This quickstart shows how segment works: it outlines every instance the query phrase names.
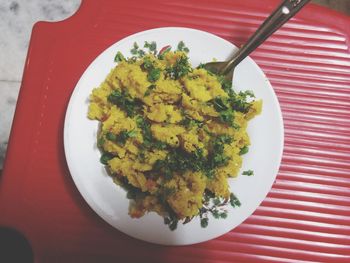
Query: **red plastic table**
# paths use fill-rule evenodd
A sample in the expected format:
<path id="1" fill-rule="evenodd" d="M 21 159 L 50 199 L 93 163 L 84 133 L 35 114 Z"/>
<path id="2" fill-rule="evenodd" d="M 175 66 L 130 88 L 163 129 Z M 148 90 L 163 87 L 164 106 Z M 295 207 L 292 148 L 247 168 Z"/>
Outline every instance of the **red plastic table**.
<path id="1" fill-rule="evenodd" d="M 67 20 L 57 23 L 39 22 L 34 26 L 12 130 L 3 174 L 0 180 L 0 225 L 15 228 L 26 236 L 34 251 L 35 262 L 258 262 L 350 262 L 350 22 L 349 18 L 335 12 L 310 4 L 251 55 L 268 76 L 281 104 L 285 126 L 285 145 L 283 159 L 277 179 L 267 197 L 254 214 L 238 227 L 217 239 L 196 245 L 179 247 L 168 247 L 150 244 L 130 238 L 107 224 L 90 209 L 77 190 L 67 168 L 63 147 L 63 125 L 66 108 L 71 94 L 81 74 L 100 52 L 113 43 L 130 34 L 151 28 L 167 26 L 185 26 L 207 31 L 240 45 L 244 42 L 280 1 L 270 0 L 261 1 L 205 0 L 151 0 L 143 1 L 85 0 L 76 14 Z"/>

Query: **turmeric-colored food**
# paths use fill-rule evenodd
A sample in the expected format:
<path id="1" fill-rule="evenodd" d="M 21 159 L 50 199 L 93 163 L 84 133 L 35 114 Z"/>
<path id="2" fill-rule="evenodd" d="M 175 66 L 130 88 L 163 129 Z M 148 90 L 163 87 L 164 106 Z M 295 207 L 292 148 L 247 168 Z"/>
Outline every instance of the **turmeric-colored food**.
<path id="1" fill-rule="evenodd" d="M 210 212 L 215 218 L 226 218 L 225 204 L 230 202 L 234 206 L 240 205 L 238 199 L 230 192 L 228 178 L 237 176 L 242 164 L 242 155 L 246 153 L 250 144 L 249 137 L 246 130 L 248 121 L 261 112 L 262 100 L 256 100 L 251 91 L 235 92 L 230 82 L 202 68 L 193 68 L 188 61 L 188 50 L 182 41 L 173 52 L 170 47 L 163 48 L 160 53 L 156 51 L 156 42 L 146 43 L 144 47 L 148 49 L 147 53 L 135 43 L 131 52 L 133 57 L 126 59 L 119 51 L 115 58 L 117 65 L 111 71 L 102 84 L 91 92 L 88 118 L 100 121 L 97 143 L 102 153 L 101 160 L 116 183 L 127 190 L 130 201 L 129 214 L 135 218 L 141 217 L 147 212 L 155 212 L 163 216 L 170 229 L 175 229 L 178 221 L 189 222 L 194 216 L 199 216 L 203 227 L 207 225 Z"/>

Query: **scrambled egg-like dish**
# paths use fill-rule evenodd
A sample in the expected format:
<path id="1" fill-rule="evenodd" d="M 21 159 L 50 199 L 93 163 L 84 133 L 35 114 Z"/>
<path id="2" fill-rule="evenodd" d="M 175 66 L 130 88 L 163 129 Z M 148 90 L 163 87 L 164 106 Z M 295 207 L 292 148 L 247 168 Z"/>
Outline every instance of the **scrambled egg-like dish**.
<path id="1" fill-rule="evenodd" d="M 125 59 L 119 52 L 116 58 L 118 64 L 111 71 L 103 83 L 91 92 L 88 118 L 101 122 L 97 141 L 102 153 L 101 162 L 105 165 L 116 183 L 125 187 L 129 191 L 128 196 L 132 201 L 129 211 L 130 215 L 137 218 L 143 216 L 146 212 L 153 211 L 167 218 L 175 221 L 183 219 L 188 220 L 197 215 L 201 216 L 209 196 L 227 201 L 232 197 L 228 183 L 228 178 L 237 176 L 242 164 L 242 155 L 247 152 L 250 141 L 246 130 L 248 121 L 261 112 L 262 100 L 256 100 L 251 92 L 236 92 L 232 90 L 231 84 L 222 77 L 215 75 L 200 67 L 193 69 L 188 61 L 187 53 L 182 49 L 175 51 L 168 50 L 158 54 L 153 50 L 147 53 L 134 51 L 135 57 Z"/>

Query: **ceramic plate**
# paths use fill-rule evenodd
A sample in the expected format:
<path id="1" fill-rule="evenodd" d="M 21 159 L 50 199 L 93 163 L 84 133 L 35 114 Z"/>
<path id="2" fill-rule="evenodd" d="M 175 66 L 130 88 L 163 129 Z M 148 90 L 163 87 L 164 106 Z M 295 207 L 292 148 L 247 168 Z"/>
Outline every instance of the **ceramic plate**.
<path id="1" fill-rule="evenodd" d="M 81 77 L 75 88 L 70 100 L 66 115 L 64 131 L 64 143 L 67 162 L 75 184 L 86 201 L 96 213 L 115 228 L 135 238 L 154 243 L 166 245 L 186 245 L 206 241 L 217 237 L 230 231 L 240 224 L 254 212 L 266 196 L 274 181 L 278 171 L 281 159 L 283 147 L 283 124 L 280 107 L 273 89 L 263 72 L 251 58 L 247 58 L 239 64 L 235 71 L 234 84 L 234 90 L 253 90 L 257 98 L 263 99 L 263 110 L 261 114 L 249 122 L 248 131 L 251 141 L 251 146 L 248 153 L 243 157 L 243 166 L 238 177 L 233 179 L 229 179 L 231 190 L 238 198 L 242 204 L 239 208 L 229 208 L 227 219 L 219 219 L 209 218 L 209 224 L 207 228 L 201 228 L 198 217 L 185 225 L 179 224 L 175 231 L 171 231 L 163 222 L 163 218 L 155 213 L 150 213 L 139 219 L 132 219 L 128 214 L 129 201 L 124 190 L 115 184 L 106 172 L 103 165 L 99 162 L 100 154 L 96 144 L 96 139 L 98 128 L 98 122 L 89 120 L 87 116 L 89 100 L 89 95 L 94 87 L 98 87 L 115 65 L 114 58 L 117 51 L 121 51 L 126 56 L 131 56 L 130 51 L 134 42 L 142 46 L 145 41 L 155 41 L 159 48 L 168 45 L 175 47 L 181 39 L 190 50 L 189 57 L 193 66 L 197 66 L 201 62 L 208 62 L 215 58 L 219 60 L 227 60 L 237 48 L 229 42 L 210 33 L 187 28 L 159 28 L 138 33 L 125 38 L 112 45 L 99 55 L 90 65 Z M 242 171 L 250 169 L 254 171 L 254 176 L 241 176 Z"/>

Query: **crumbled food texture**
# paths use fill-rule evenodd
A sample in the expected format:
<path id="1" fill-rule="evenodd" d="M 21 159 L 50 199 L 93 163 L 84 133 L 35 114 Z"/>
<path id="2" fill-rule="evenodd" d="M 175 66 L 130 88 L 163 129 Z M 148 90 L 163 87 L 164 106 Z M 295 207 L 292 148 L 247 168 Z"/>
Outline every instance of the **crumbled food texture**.
<path id="1" fill-rule="evenodd" d="M 168 196 L 167 201 L 171 207 L 173 209 L 180 219 L 197 215 L 199 210 L 202 206 L 202 198 L 204 191 L 206 187 L 206 179 L 204 175 L 200 172 L 187 172 L 182 175 L 177 175 L 172 179 L 165 184 L 165 186 L 171 189 L 176 189 L 175 192 Z"/>
<path id="2" fill-rule="evenodd" d="M 198 149 L 203 149 L 204 147 L 204 143 L 200 141 L 199 136 L 196 129 L 192 129 L 192 130 L 181 133 L 180 136 L 182 143 L 181 147 L 186 151 L 190 153 L 192 153 L 196 151 Z"/>
<path id="3" fill-rule="evenodd" d="M 207 188 L 209 190 L 217 196 L 219 197 L 228 198 L 230 194 L 229 187 L 227 179 L 227 176 L 225 172 L 218 171 L 215 175 L 213 179 L 208 181 Z"/>
<path id="4" fill-rule="evenodd" d="M 97 144 L 102 153 L 101 160 L 116 183 L 126 188 L 131 201 L 129 212 L 131 217 L 139 218 L 148 212 L 155 212 L 165 217 L 173 229 L 178 220 L 192 218 L 196 216 L 203 216 L 204 207 L 208 199 L 208 193 L 214 198 L 222 198 L 227 201 L 231 196 L 228 179 L 237 176 L 242 165 L 242 155 L 246 153 L 250 144 L 247 128 L 248 122 L 262 111 L 262 100 L 246 99 L 251 93 L 237 93 L 231 90 L 231 84 L 224 83 L 222 77 L 213 74 L 202 68 L 192 68 L 187 57 L 188 49 L 182 43 L 176 52 L 169 49 L 159 54 L 154 50 L 155 45 L 147 43 L 147 47 L 152 50 L 148 53 L 134 47 L 134 57 L 119 59 L 117 64 L 99 87 L 93 89 L 90 96 L 88 118 L 99 121 L 100 126 L 97 138 Z"/>
<path id="5" fill-rule="evenodd" d="M 128 93 L 134 98 L 143 98 L 145 93 L 147 89 L 151 84 L 147 78 L 147 73 L 141 70 L 140 65 L 127 63 L 126 61 L 122 61 L 115 69 L 115 73 L 113 76 L 118 79 L 122 89 L 127 89 Z M 134 87 L 131 89 L 126 87 Z"/>
<path id="6" fill-rule="evenodd" d="M 165 123 L 163 122 L 172 123 L 177 123 L 181 121 L 182 119 L 181 111 L 178 109 L 173 105 L 156 104 L 150 107 L 148 112 L 146 115 L 150 120 L 159 123 Z"/>
<path id="7" fill-rule="evenodd" d="M 164 126 L 160 124 L 152 124 L 151 129 L 153 136 L 158 140 L 166 143 L 173 147 L 175 147 L 179 146 L 179 140 L 178 136 L 184 132 L 185 132 L 185 128 L 181 126 L 177 125 L 168 125 Z"/>

